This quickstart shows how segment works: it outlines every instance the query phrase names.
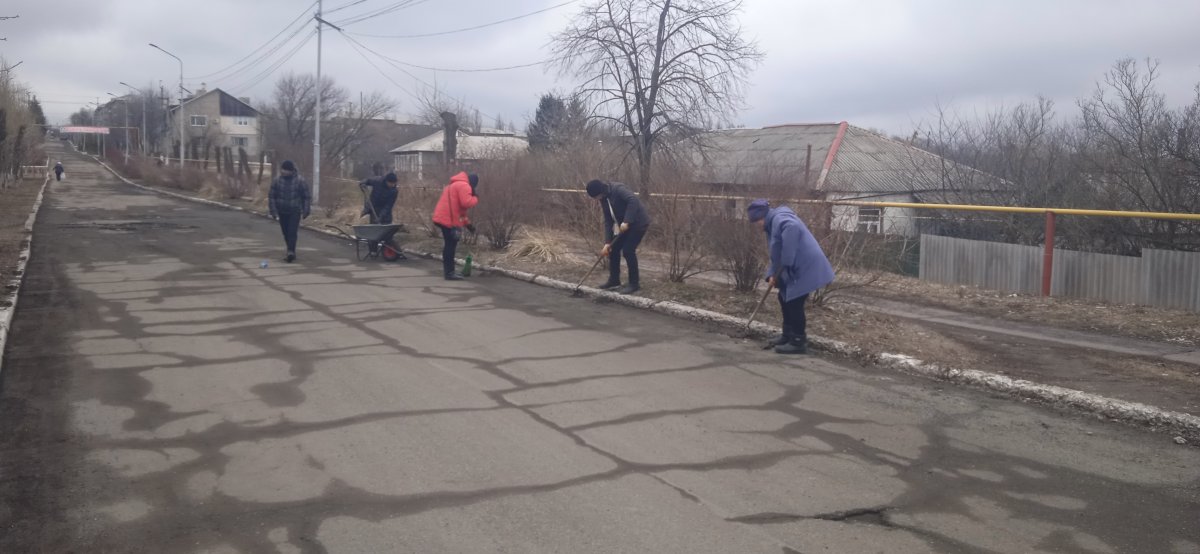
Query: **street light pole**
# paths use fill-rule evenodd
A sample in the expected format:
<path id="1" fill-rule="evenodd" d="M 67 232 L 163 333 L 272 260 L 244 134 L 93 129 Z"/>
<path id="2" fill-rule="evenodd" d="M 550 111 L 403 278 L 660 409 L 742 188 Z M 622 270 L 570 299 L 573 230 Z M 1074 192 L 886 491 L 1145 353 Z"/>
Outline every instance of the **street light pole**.
<path id="1" fill-rule="evenodd" d="M 124 164 L 127 166 L 129 162 L 129 131 L 128 118 L 129 114 L 128 109 L 128 102 L 126 98 L 119 97 L 111 92 L 106 93 L 116 100 L 122 102 L 124 111 Z"/>
<path id="2" fill-rule="evenodd" d="M 146 95 L 136 88 L 121 81 L 120 84 L 134 91 L 138 92 L 142 102 L 141 133 L 139 137 L 139 142 L 141 154 L 144 158 L 147 154 L 146 145 L 146 132 L 147 128 L 146 115 Z"/>
<path id="3" fill-rule="evenodd" d="M 317 37 L 318 42 L 317 47 L 316 97 L 315 110 L 314 153 L 313 188 L 313 205 L 320 205 L 320 195 L 321 135 L 320 131 L 321 117 L 321 98 L 323 91 L 321 64 L 322 44 L 322 29 L 323 25 L 321 20 L 323 4 L 322 0 L 318 0 L 316 13 Z"/>
<path id="4" fill-rule="evenodd" d="M 183 71 L 183 63 L 181 59 L 162 48 L 152 43 L 148 44 L 154 48 L 159 50 L 175 59 L 179 62 L 180 69 L 179 90 L 180 88 L 179 105 L 180 148 L 179 157 L 180 155 L 180 174 L 182 180 L 184 173 L 184 162 L 186 155 L 186 140 L 184 124 L 184 102 Z"/>

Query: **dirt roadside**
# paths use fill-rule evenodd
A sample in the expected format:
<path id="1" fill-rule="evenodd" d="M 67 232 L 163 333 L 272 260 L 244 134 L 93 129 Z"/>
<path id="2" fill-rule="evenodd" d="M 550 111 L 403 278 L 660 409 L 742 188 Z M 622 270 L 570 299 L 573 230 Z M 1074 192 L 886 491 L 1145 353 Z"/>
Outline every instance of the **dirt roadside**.
<path id="1" fill-rule="evenodd" d="M 881 353 L 905 354 L 944 367 L 975 369 L 1045 384 L 1061 386 L 1103 396 L 1148 404 L 1172 411 L 1200 415 L 1200 365 L 1152 356 L 1121 353 L 893 315 L 870 309 L 873 299 L 943 309 L 974 316 L 1000 329 L 1015 322 L 1084 333 L 1099 345 L 1116 338 L 1148 341 L 1174 351 L 1195 350 L 1200 344 L 1200 314 L 1138 306 L 1117 306 L 1074 299 L 1042 298 L 927 283 L 911 278 L 890 276 L 809 310 L 810 333 L 858 346 L 864 352 L 861 361 L 868 364 Z M 733 293 L 720 277 L 694 278 L 683 284 L 666 282 L 655 270 L 643 270 L 653 276 L 643 280 L 643 296 L 660 300 L 670 300 L 739 317 L 749 315 L 762 293 Z M 508 257 L 477 244 L 460 246 L 460 257 L 472 252 L 478 262 L 577 282 L 589 268 L 591 260 L 572 239 L 565 240 L 574 255 L 553 265 Z M 424 252 L 440 252 L 441 241 L 421 231 L 420 222 L 408 221 L 411 232 L 400 237 L 404 248 Z M 344 213 L 328 215 L 318 212 L 305 223 L 312 227 L 346 223 Z M 757 319 L 777 325 L 781 323 L 776 303 L 770 300 Z M 262 203 L 249 199 L 214 199 L 252 211 L 262 211 Z M 411 219 L 410 210 L 402 210 L 400 220 Z M 599 282 L 603 276 L 593 275 L 591 281 Z M 662 255 L 646 252 L 651 259 Z"/>
<path id="2" fill-rule="evenodd" d="M 14 182 L 9 188 L 0 190 L 0 282 L 7 288 L 12 280 L 16 278 L 20 255 L 28 240 L 28 235 L 25 230 L 26 222 L 43 184 L 43 178 L 25 179 Z"/>

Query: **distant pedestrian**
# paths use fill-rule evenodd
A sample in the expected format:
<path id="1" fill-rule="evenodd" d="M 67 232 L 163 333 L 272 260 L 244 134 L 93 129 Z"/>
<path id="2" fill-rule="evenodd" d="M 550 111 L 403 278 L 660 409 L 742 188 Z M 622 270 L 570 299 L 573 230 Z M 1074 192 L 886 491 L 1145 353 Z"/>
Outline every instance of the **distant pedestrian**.
<path id="1" fill-rule="evenodd" d="M 370 224 L 392 224 L 394 206 L 398 196 L 398 178 L 395 173 L 389 173 L 385 176 L 368 178 L 359 185 L 365 191 L 364 207 L 361 215 L 370 217 Z"/>
<path id="2" fill-rule="evenodd" d="M 283 234 L 287 250 L 285 261 L 291 264 L 296 258 L 295 252 L 299 226 L 302 219 L 309 217 L 312 202 L 311 192 L 307 183 L 299 176 L 295 164 L 290 160 L 286 160 L 281 164 L 279 175 L 271 184 L 269 194 L 269 208 L 271 217 L 278 220 Z"/>
<path id="3" fill-rule="evenodd" d="M 771 342 L 776 352 L 782 354 L 805 354 L 807 345 L 805 303 L 811 293 L 834 281 L 834 271 L 829 261 L 808 228 L 794 211 L 786 207 L 771 208 L 767 200 L 760 199 L 752 202 L 747 209 L 748 220 L 752 223 L 759 224 L 765 231 L 769 248 L 770 262 L 766 275 L 767 281 L 778 289 L 778 296 L 783 316 L 783 333 Z"/>
<path id="4" fill-rule="evenodd" d="M 640 290 L 640 275 L 636 250 L 646 233 L 651 222 L 648 212 L 639 198 L 622 183 L 610 183 L 599 180 L 592 180 L 586 186 L 587 195 L 598 200 L 602 209 L 604 221 L 605 245 L 602 249 L 600 255 L 609 257 L 609 279 L 598 288 L 606 290 L 619 288 L 618 292 L 622 294 L 632 294 Z M 620 277 L 620 262 L 623 255 L 628 267 L 629 283 L 622 288 Z"/>
<path id="5" fill-rule="evenodd" d="M 65 172 L 65 169 L 61 161 L 57 161 L 53 169 L 56 176 L 56 181 L 61 181 Z"/>
<path id="6" fill-rule="evenodd" d="M 456 264 L 455 260 L 456 246 L 461 239 L 463 227 L 474 233 L 475 229 L 466 212 L 478 204 L 477 188 L 479 179 L 477 175 L 460 172 L 452 177 L 449 184 L 444 188 L 433 215 L 433 221 L 441 230 L 444 241 L 443 254 L 442 252 L 444 276 L 445 280 L 462 280 L 463 276 L 455 271 Z"/>

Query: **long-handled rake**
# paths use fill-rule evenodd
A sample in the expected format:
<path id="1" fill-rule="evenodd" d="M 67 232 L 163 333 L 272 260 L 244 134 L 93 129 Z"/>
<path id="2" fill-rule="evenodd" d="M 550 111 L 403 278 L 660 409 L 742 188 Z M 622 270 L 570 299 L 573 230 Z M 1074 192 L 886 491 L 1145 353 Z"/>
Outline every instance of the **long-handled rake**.
<path id="1" fill-rule="evenodd" d="M 760 301 L 756 306 L 749 317 L 743 330 L 742 335 L 744 337 L 750 337 L 750 328 L 757 314 L 764 304 L 774 287 L 774 282 L 772 281 L 767 287 Z"/>
<path id="2" fill-rule="evenodd" d="M 581 288 L 583 284 L 591 275 L 605 258 L 605 255 L 600 255 L 594 264 L 579 282 L 572 292 L 572 297 L 577 297 L 582 296 Z M 617 239 L 622 235 L 619 231 L 614 236 L 612 241 L 608 244 L 616 244 Z"/>

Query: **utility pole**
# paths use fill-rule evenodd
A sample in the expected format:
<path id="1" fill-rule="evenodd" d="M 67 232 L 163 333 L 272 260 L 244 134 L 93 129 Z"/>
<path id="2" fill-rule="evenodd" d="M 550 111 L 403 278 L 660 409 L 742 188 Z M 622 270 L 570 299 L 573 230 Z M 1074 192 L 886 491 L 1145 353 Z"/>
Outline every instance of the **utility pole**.
<path id="1" fill-rule="evenodd" d="M 120 84 L 128 88 L 132 91 L 138 92 L 142 102 L 141 133 L 139 139 L 141 155 L 145 157 L 147 153 L 145 141 L 146 131 L 146 95 L 134 87 L 121 81 Z"/>
<path id="2" fill-rule="evenodd" d="M 186 143 L 186 139 L 184 123 L 184 105 L 183 66 L 182 60 L 173 54 L 150 42 L 150 46 L 161 51 L 179 62 L 180 69 L 179 86 L 180 91 L 179 96 L 179 119 L 180 147 L 179 154 L 181 182 L 185 173 Z"/>
<path id="3" fill-rule="evenodd" d="M 317 27 L 317 59 L 315 117 L 314 144 L 313 197 L 313 203 L 318 204 L 320 200 L 321 137 L 321 119 L 322 109 L 321 100 L 323 88 L 321 65 L 322 57 L 322 29 L 325 24 L 339 31 L 342 29 L 322 19 L 323 0 L 317 0 L 317 12 L 314 17 Z"/>
<path id="4" fill-rule="evenodd" d="M 320 204 L 320 184 L 321 148 L 320 144 L 321 136 L 321 98 L 323 91 L 321 64 L 322 52 L 322 17 L 323 0 L 318 0 L 315 18 L 317 27 L 317 56 L 315 117 L 313 179 L 313 204 Z"/>
<path id="5" fill-rule="evenodd" d="M 120 97 L 110 92 L 106 93 L 113 97 L 115 101 L 121 101 L 124 109 L 124 162 L 127 167 L 129 160 L 129 131 L 128 118 L 129 114 L 128 107 L 128 99 Z"/>

